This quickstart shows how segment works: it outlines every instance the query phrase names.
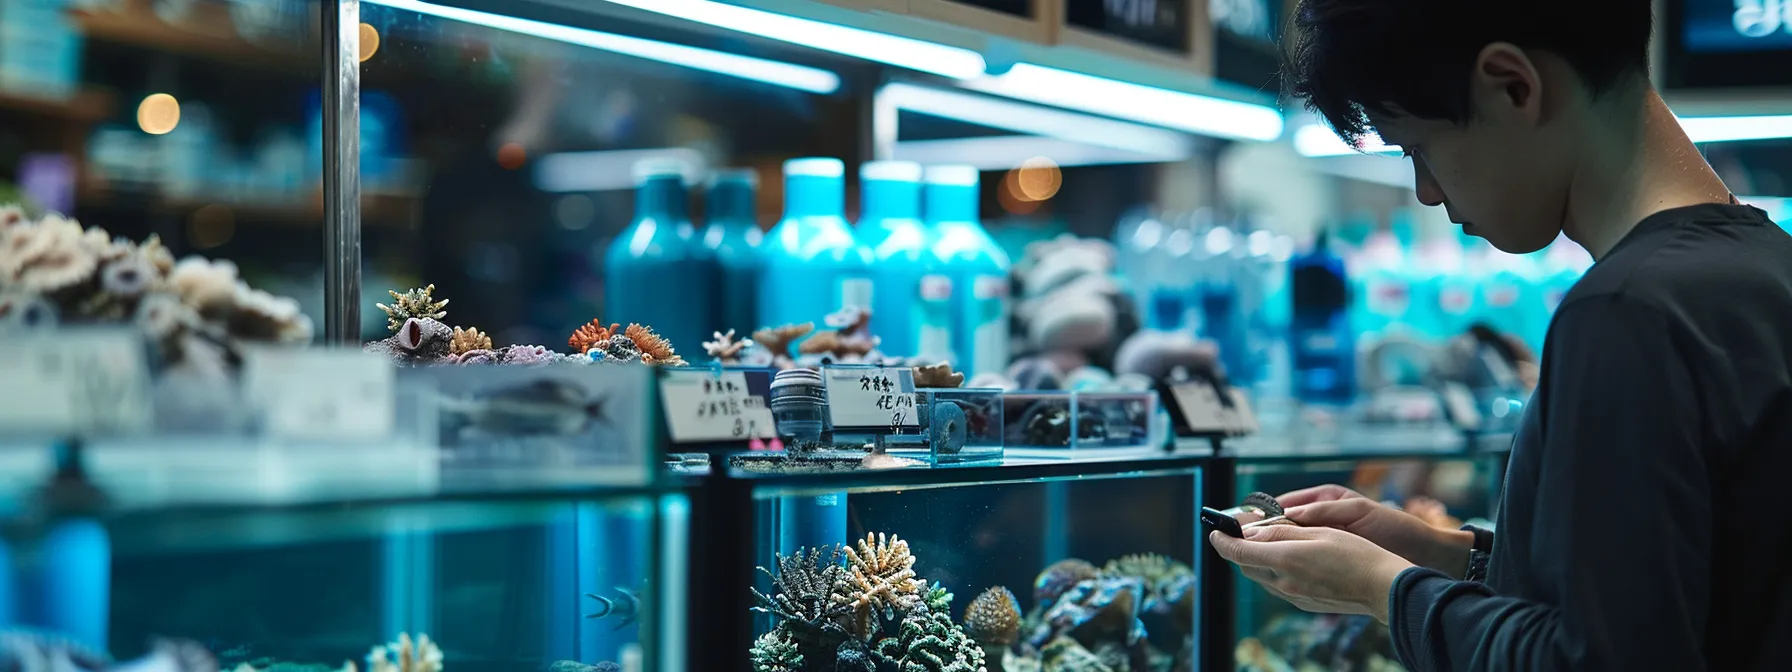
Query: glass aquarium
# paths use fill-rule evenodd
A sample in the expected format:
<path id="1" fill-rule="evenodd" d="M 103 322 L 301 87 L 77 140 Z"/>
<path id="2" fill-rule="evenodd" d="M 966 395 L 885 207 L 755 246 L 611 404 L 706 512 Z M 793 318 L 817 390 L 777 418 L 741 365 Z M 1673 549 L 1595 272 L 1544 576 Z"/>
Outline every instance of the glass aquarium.
<path id="1" fill-rule="evenodd" d="M 1440 528 L 1455 529 L 1467 523 L 1492 529 L 1503 481 L 1510 436 L 1465 436 L 1354 427 L 1336 433 L 1341 440 L 1302 442 L 1267 437 L 1245 442 L 1232 451 L 1233 490 L 1217 508 L 1235 505 L 1253 491 L 1278 496 L 1301 489 L 1330 484 L 1342 485 L 1366 496 L 1400 508 Z M 1366 616 L 1310 614 L 1272 595 L 1234 570 L 1232 584 L 1235 594 L 1232 624 L 1236 641 L 1233 655 L 1237 671 L 1274 672 L 1308 669 L 1363 671 L 1399 670 L 1385 626 Z"/>
<path id="2" fill-rule="evenodd" d="M 713 669 L 790 670 L 880 669 L 981 670 L 1099 669 L 1152 671 L 1193 670 L 1198 658 L 1199 553 L 1197 513 L 1202 491 L 1200 457 L 1134 457 L 1127 459 L 1030 460 L 1008 457 L 1001 465 L 860 472 L 840 475 L 742 475 L 753 516 L 753 641 L 727 653 L 732 660 Z"/>
<path id="3" fill-rule="evenodd" d="M 434 672 L 444 669 L 579 672 L 681 669 L 684 559 L 689 502 L 679 492 L 653 487 L 594 487 L 506 474 L 501 485 L 446 468 L 425 478 L 395 467 L 384 487 L 359 487 L 338 451 L 318 449 L 332 466 L 298 467 L 277 448 L 245 441 L 199 461 L 167 446 L 62 445 L 53 458 L 35 460 L 35 475 L 8 474 L 6 530 L 0 555 L 0 669 L 31 669 L 30 656 L 70 654 L 79 669 L 98 670 L 135 661 L 181 672 L 339 670 Z M 169 467 L 122 470 L 121 450 L 162 457 Z M 346 484 L 293 491 L 282 484 L 301 481 Z M 15 456 L 31 449 L 14 445 L 3 450 Z M 219 487 L 220 480 L 262 487 Z M 104 505 L 70 508 L 82 499 Z"/>

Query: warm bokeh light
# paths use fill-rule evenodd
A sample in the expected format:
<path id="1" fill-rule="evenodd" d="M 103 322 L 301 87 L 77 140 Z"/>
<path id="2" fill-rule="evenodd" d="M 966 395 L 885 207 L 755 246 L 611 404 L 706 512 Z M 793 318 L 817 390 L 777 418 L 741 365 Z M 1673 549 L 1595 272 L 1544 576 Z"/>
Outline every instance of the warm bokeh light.
<path id="1" fill-rule="evenodd" d="M 497 150 L 497 160 L 500 166 L 509 170 L 515 170 L 521 168 L 526 161 L 526 151 L 520 143 L 514 142 L 506 142 Z"/>
<path id="2" fill-rule="evenodd" d="M 218 247 L 228 242 L 233 238 L 235 231 L 234 213 L 229 207 L 219 204 L 208 204 L 196 210 L 190 215 L 188 225 L 188 240 L 198 249 L 209 249 Z"/>
<path id="3" fill-rule="evenodd" d="M 364 62 L 372 58 L 379 49 L 381 37 L 377 29 L 367 23 L 361 23 L 359 27 L 359 60 Z"/>
<path id="4" fill-rule="evenodd" d="M 1041 201 L 1051 199 L 1061 187 L 1061 173 L 1057 164 L 1046 157 L 1036 157 L 1027 160 L 1011 173 L 1015 182 L 1016 196 L 1024 200 Z"/>
<path id="5" fill-rule="evenodd" d="M 997 192 L 998 203 L 1006 212 L 1016 215 L 1029 215 L 1040 209 L 1042 201 L 1024 198 L 1019 192 L 1018 183 L 1018 170 L 1011 170 L 1001 182 Z"/>
<path id="6" fill-rule="evenodd" d="M 145 97 L 140 103 L 137 110 L 137 118 L 140 128 L 147 133 L 157 135 L 165 134 L 175 129 L 180 121 L 180 104 L 174 96 L 164 93 L 157 93 Z"/>

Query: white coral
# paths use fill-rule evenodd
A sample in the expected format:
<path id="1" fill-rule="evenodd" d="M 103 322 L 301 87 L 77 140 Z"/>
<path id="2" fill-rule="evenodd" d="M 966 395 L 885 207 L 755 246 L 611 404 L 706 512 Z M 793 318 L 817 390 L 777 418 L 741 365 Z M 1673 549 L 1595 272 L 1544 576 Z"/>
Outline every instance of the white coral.
<path id="1" fill-rule="evenodd" d="M 408 634 L 400 633 L 396 642 L 374 647 L 367 656 L 368 672 L 441 672 L 443 665 L 443 653 L 425 634 L 419 634 L 414 645 Z"/>
<path id="2" fill-rule="evenodd" d="M 229 309 L 234 302 L 238 280 L 238 272 L 235 264 L 226 260 L 211 261 L 194 256 L 185 258 L 175 265 L 168 277 L 169 285 L 188 305 L 204 313 L 213 313 Z"/>
<path id="3" fill-rule="evenodd" d="M 308 343 L 313 335 L 313 325 L 309 318 L 302 313 L 297 302 L 291 298 L 275 296 L 264 291 L 251 288 L 240 282 L 235 285 L 232 299 L 235 309 L 230 325 L 233 333 L 251 338 L 272 340 L 283 343 Z"/>

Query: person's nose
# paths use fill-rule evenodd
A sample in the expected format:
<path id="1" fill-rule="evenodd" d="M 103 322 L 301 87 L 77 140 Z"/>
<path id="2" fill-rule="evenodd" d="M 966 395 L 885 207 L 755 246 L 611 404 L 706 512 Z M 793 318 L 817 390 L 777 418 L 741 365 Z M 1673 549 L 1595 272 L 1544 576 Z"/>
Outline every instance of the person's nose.
<path id="1" fill-rule="evenodd" d="M 1415 182 L 1415 191 L 1418 199 L 1422 204 L 1433 207 L 1443 205 L 1445 201 L 1445 196 L 1441 188 L 1422 159 L 1415 156 L 1412 160 Z"/>

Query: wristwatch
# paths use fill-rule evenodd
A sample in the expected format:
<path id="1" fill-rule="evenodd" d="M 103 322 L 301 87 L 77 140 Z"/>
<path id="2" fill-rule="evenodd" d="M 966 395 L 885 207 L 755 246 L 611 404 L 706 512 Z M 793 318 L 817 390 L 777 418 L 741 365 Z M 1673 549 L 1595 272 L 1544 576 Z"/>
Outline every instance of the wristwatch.
<path id="1" fill-rule="evenodd" d="M 1477 582 L 1485 582 L 1493 541 L 1493 533 L 1489 530 L 1470 525 L 1466 525 L 1459 529 L 1472 532 L 1474 536 L 1474 541 L 1470 550 L 1468 567 L 1463 580 Z"/>

